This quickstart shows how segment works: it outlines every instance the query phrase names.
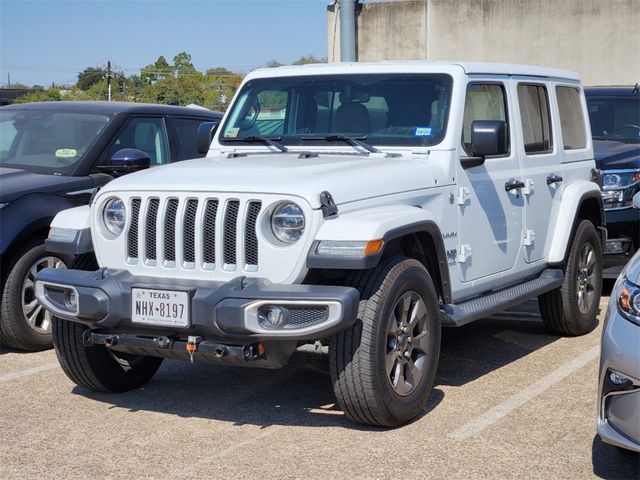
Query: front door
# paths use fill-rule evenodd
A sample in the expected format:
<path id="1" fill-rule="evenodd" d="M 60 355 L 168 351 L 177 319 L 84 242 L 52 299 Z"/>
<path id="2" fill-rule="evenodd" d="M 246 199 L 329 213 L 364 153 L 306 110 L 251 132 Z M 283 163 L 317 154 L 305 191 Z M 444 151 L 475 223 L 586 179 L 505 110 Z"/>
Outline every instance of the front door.
<path id="1" fill-rule="evenodd" d="M 507 190 L 506 186 L 522 177 L 518 153 L 513 150 L 511 140 L 513 109 L 508 100 L 508 85 L 494 80 L 470 82 L 467 88 L 462 138 L 461 155 L 472 156 L 471 145 L 471 125 L 474 120 L 500 120 L 507 121 L 508 149 L 505 155 L 486 158 L 484 164 L 464 170 L 460 169 L 458 181 L 459 188 L 455 200 L 458 204 L 459 212 L 459 241 L 456 258 L 460 277 L 463 282 L 469 282 L 512 269 L 517 261 L 522 235 L 524 198 L 518 189 Z"/>

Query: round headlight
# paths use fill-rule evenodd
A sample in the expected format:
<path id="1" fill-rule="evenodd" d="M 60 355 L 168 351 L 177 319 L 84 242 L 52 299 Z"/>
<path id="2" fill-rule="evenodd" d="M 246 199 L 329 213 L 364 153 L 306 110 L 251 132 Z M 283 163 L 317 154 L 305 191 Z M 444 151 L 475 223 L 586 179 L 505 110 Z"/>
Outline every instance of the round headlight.
<path id="1" fill-rule="evenodd" d="M 126 210 L 124 202 L 120 199 L 115 197 L 108 200 L 103 210 L 103 221 L 106 228 L 109 232 L 117 236 L 121 233 L 125 225 L 126 219 Z"/>
<path id="2" fill-rule="evenodd" d="M 293 203 L 288 202 L 279 204 L 274 210 L 271 217 L 271 226 L 274 236 L 280 241 L 288 244 L 293 243 L 300 239 L 304 231 L 305 223 L 305 219 L 304 214 L 300 207 Z"/>

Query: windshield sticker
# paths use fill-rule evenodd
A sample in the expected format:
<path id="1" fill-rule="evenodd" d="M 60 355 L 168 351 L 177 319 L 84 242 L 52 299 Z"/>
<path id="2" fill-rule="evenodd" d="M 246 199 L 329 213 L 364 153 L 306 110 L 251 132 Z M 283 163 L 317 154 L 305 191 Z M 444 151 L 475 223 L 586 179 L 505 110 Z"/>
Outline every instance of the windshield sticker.
<path id="1" fill-rule="evenodd" d="M 62 149 L 57 149 L 55 152 L 55 156 L 58 158 L 69 158 L 76 157 L 77 155 L 77 150 L 75 149 L 66 148 Z"/>
<path id="2" fill-rule="evenodd" d="M 432 128 L 430 127 L 416 127 L 415 131 L 414 136 L 419 137 L 430 137 L 432 133 Z"/>
<path id="3" fill-rule="evenodd" d="M 239 128 L 229 128 L 226 137 L 231 138 L 235 138 L 237 137 L 239 132 Z"/>

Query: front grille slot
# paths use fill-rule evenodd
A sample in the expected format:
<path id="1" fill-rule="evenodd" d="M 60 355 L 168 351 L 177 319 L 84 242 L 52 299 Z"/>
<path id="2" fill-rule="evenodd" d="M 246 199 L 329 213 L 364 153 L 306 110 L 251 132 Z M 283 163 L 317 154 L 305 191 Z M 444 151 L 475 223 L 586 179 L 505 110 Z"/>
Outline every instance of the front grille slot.
<path id="1" fill-rule="evenodd" d="M 237 257 L 236 247 L 237 233 L 237 224 L 240 202 L 237 200 L 230 200 L 227 204 L 225 213 L 223 229 L 223 256 L 225 265 L 236 265 Z"/>
<path id="2" fill-rule="evenodd" d="M 157 240 L 156 235 L 157 221 L 159 206 L 159 199 L 153 197 L 149 202 L 146 218 L 145 241 L 145 246 L 146 258 L 149 260 L 157 260 Z"/>
<path id="3" fill-rule="evenodd" d="M 195 262 L 195 237 L 196 215 L 198 204 L 198 199 L 188 199 L 186 203 L 183 226 L 183 256 L 184 262 L 191 263 Z"/>
<path id="4" fill-rule="evenodd" d="M 298 327 L 306 325 L 313 324 L 324 321 L 328 318 L 328 308 L 324 306 L 313 307 L 315 306 L 291 306 L 286 308 L 287 325 L 293 327 Z"/>
<path id="5" fill-rule="evenodd" d="M 218 207 L 218 200 L 207 200 L 205 208 L 203 226 L 203 261 L 207 264 L 215 264 L 216 258 L 215 248 L 216 234 L 216 219 Z"/>
<path id="6" fill-rule="evenodd" d="M 130 259 L 138 259 L 138 239 L 139 217 L 141 202 L 140 198 L 134 198 L 131 203 L 131 207 L 132 211 L 131 216 L 131 221 L 128 233 L 127 242 L 127 254 Z"/>
<path id="7" fill-rule="evenodd" d="M 175 262 L 176 258 L 176 247 L 175 243 L 176 219 L 179 201 L 175 197 L 168 200 L 165 214 L 164 235 L 164 260 L 170 262 Z"/>
<path id="8" fill-rule="evenodd" d="M 262 204 L 260 201 L 252 201 L 248 203 L 245 231 L 245 263 L 249 266 L 258 266 L 258 242 L 256 230 L 256 226 L 257 220 Z"/>

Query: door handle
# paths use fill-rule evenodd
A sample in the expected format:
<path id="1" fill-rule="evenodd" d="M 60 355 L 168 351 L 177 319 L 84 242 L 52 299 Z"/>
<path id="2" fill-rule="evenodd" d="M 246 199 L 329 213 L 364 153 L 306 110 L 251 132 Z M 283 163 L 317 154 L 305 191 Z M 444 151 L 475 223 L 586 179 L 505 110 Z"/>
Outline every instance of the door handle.
<path id="1" fill-rule="evenodd" d="M 552 174 L 547 177 L 547 184 L 550 185 L 562 182 L 563 181 L 563 177 L 555 174 Z"/>
<path id="2" fill-rule="evenodd" d="M 505 191 L 510 192 L 508 191 L 522 189 L 525 187 L 525 183 L 521 180 L 511 179 L 505 183 Z"/>

